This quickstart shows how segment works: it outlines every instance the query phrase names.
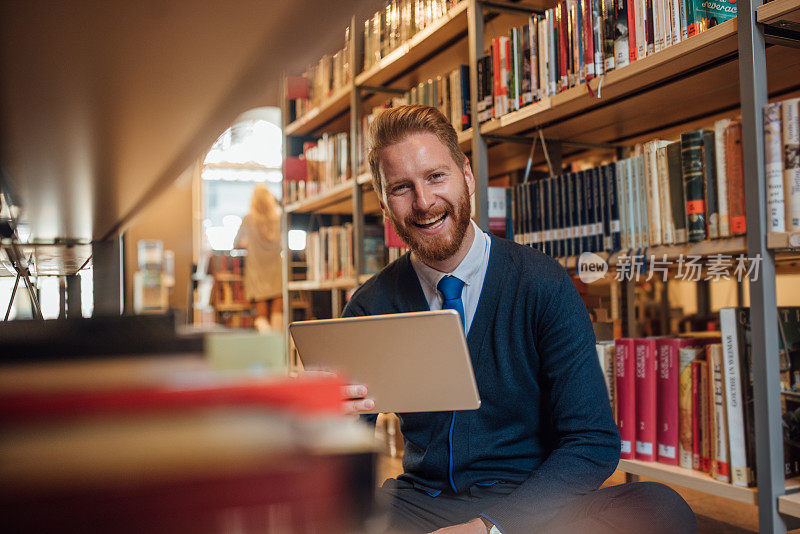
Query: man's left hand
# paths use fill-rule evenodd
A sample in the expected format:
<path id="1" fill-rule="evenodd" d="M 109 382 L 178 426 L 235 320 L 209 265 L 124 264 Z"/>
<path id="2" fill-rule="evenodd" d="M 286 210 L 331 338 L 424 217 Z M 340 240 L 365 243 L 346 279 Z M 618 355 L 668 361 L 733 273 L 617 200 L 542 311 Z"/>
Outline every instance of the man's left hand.
<path id="1" fill-rule="evenodd" d="M 487 534 L 487 529 L 484 523 L 481 519 L 477 518 L 465 523 L 451 526 L 436 530 L 433 534 Z"/>

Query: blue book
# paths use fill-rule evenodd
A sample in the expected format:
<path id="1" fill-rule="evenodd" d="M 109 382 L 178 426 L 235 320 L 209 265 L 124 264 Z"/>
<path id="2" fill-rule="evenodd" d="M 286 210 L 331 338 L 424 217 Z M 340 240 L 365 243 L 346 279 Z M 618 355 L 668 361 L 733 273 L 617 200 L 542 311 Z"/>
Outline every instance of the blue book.
<path id="1" fill-rule="evenodd" d="M 598 168 L 594 168 L 589 171 L 592 177 L 593 203 L 593 217 L 592 252 L 598 252 L 602 250 L 602 218 L 602 201 L 600 189 L 600 178 Z"/>
<path id="2" fill-rule="evenodd" d="M 619 212 L 616 167 L 613 163 L 605 166 L 607 189 L 608 193 L 607 200 L 610 238 L 608 248 L 609 252 L 617 251 L 621 249 L 620 216 Z"/>

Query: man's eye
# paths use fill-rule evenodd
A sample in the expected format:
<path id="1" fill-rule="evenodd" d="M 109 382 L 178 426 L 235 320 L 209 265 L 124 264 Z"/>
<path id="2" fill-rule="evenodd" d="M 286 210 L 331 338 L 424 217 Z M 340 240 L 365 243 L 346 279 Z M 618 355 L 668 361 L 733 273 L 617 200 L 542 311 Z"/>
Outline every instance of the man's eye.
<path id="1" fill-rule="evenodd" d="M 395 187 L 391 190 L 393 194 L 401 194 L 407 190 L 409 188 L 405 185 L 401 185 Z"/>
<path id="2" fill-rule="evenodd" d="M 438 172 L 439 173 L 434 173 L 430 175 L 430 178 L 433 180 L 438 180 L 444 177 L 444 173 Z"/>

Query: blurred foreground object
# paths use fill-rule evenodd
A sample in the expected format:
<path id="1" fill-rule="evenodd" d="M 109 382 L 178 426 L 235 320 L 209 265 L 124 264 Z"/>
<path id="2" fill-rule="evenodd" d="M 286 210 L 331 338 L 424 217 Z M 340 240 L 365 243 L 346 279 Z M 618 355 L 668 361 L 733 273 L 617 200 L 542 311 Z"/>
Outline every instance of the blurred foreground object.
<path id="1" fill-rule="evenodd" d="M 371 509 L 374 453 L 371 432 L 352 419 L 340 415 L 342 382 L 334 377 L 248 378 L 245 374 L 215 371 L 201 352 L 177 352 L 170 355 L 132 354 L 90 359 L 38 358 L 39 364 L 6 363 L 0 367 L 0 510 L 6 532 L 229 532 L 290 533 L 299 532 L 342 533 L 358 532 Z"/>

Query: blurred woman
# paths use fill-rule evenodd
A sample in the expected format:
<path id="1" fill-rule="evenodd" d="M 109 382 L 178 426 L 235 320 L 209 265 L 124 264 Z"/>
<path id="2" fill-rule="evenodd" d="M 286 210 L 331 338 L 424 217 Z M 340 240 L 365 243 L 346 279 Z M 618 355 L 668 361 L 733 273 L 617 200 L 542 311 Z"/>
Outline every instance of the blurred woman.
<path id="1" fill-rule="evenodd" d="M 264 184 L 257 184 L 254 189 L 249 213 L 245 216 L 234 242 L 234 247 L 246 249 L 247 255 L 244 266 L 244 287 L 245 297 L 256 305 L 257 315 L 254 324 L 258 331 L 281 331 L 283 320 L 280 219 L 281 211 L 276 198 Z"/>

